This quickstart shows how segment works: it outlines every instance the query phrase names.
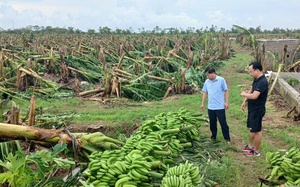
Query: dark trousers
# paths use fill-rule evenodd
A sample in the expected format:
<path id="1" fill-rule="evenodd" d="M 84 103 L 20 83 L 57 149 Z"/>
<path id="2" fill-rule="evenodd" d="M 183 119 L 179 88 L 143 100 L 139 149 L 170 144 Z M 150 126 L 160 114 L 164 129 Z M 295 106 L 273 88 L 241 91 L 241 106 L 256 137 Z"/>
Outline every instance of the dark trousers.
<path id="1" fill-rule="evenodd" d="M 217 110 L 209 110 L 208 108 L 208 112 L 210 123 L 210 129 L 212 133 L 211 139 L 216 139 L 217 133 L 217 120 L 218 120 L 221 126 L 223 136 L 226 141 L 230 141 L 229 128 L 228 124 L 227 123 L 226 118 L 225 109 Z"/>

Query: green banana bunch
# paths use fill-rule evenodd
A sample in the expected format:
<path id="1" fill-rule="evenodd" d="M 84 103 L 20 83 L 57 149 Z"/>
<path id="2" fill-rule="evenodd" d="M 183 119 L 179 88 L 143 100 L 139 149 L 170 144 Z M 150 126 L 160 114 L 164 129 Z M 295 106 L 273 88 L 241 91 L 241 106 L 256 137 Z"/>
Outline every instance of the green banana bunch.
<path id="1" fill-rule="evenodd" d="M 119 167 L 123 167 L 126 168 L 126 166 L 123 166 L 120 162 L 120 160 L 123 160 L 125 156 L 125 152 L 124 152 L 120 150 L 106 150 L 102 152 L 98 152 L 96 151 L 91 153 L 89 157 L 90 162 L 89 163 L 88 168 L 86 172 L 84 172 L 84 176 L 89 179 L 87 179 L 87 184 L 91 184 L 95 186 L 113 186 L 116 182 L 118 178 L 117 176 L 123 173 L 119 171 Z"/>
<path id="2" fill-rule="evenodd" d="M 283 159 L 282 156 L 279 151 L 275 151 L 277 152 L 267 152 L 266 155 L 266 161 L 272 166 L 279 166 L 281 163 Z"/>
<path id="3" fill-rule="evenodd" d="M 140 134 L 135 134 L 133 135 L 132 135 L 127 139 L 125 145 L 120 149 L 125 152 L 126 152 L 126 153 L 131 151 L 131 150 L 135 149 L 135 148 L 138 143 L 142 138 Z"/>
<path id="4" fill-rule="evenodd" d="M 290 149 L 285 152 L 286 153 L 282 155 L 278 152 L 280 151 L 266 153 L 266 161 L 273 167 L 271 173 L 269 177 L 269 179 L 278 179 L 284 177 L 286 180 L 285 186 L 300 186 L 300 160 L 300 152 L 299 148 L 295 147 L 291 147 Z"/>
<path id="5" fill-rule="evenodd" d="M 291 158 L 299 152 L 300 152 L 299 148 L 295 147 L 291 147 L 287 152 L 286 150 L 285 157 L 287 158 Z"/>
<path id="6" fill-rule="evenodd" d="M 174 187 L 189 186 L 194 187 L 199 186 L 201 179 L 199 167 L 196 166 L 186 161 L 185 164 L 180 164 L 177 166 L 176 166 L 169 168 L 165 176 L 162 180 L 161 186 L 164 187 Z"/>
<path id="7" fill-rule="evenodd" d="M 139 130 L 140 133 L 144 134 L 148 134 L 152 132 L 161 130 L 162 128 L 163 127 L 158 124 L 160 124 L 159 121 L 155 120 L 146 120 L 141 126 Z"/>

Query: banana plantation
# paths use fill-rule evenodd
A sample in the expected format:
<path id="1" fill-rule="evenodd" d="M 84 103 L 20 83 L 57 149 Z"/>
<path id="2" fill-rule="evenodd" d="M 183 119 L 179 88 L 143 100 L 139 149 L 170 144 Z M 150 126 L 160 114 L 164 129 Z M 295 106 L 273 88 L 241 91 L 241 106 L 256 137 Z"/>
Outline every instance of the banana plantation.
<path id="1" fill-rule="evenodd" d="M 44 116 L 36 105 L 36 99 L 55 99 L 64 101 L 65 98 L 76 98 L 104 103 L 125 99 L 132 102 L 157 101 L 164 100 L 173 95 L 193 94 L 201 89 L 206 78 L 204 70 L 208 65 L 217 69 L 223 65 L 223 61 L 230 59 L 233 55 L 230 38 L 226 33 L 208 33 L 201 34 L 153 35 L 134 34 L 130 35 L 64 34 L 0 34 L 0 89 L 2 116 L 3 120 L 0 124 L 0 186 L 27 187 L 73 187 L 77 186 L 92 187 L 203 187 L 221 186 L 215 179 L 210 177 L 207 168 L 211 165 L 217 166 L 222 156 L 221 152 L 212 151 L 210 145 L 201 139 L 200 127 L 207 125 L 208 119 L 204 114 L 195 115 L 184 107 L 174 112 L 163 112 L 150 119 L 146 119 L 133 130 L 129 136 L 119 135 L 113 138 L 102 132 L 71 132 L 63 125 L 57 126 L 59 122 L 71 120 L 71 116 Z M 295 148 L 288 155 L 288 160 L 277 154 L 268 155 L 268 162 L 276 169 L 269 178 L 263 179 L 268 182 L 295 183 L 297 175 L 290 175 L 289 171 L 299 159 L 300 151 Z M 21 107 L 14 101 L 30 101 L 26 115 L 21 113 Z M 23 149 L 25 142 L 28 146 L 27 150 Z M 281 167 L 280 162 L 289 162 Z"/>

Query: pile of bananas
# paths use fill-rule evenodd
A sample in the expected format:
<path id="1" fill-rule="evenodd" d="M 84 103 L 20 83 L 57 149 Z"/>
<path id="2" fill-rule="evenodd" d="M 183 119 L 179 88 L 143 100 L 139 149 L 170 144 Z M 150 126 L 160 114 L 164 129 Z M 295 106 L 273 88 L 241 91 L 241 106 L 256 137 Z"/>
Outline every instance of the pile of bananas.
<path id="1" fill-rule="evenodd" d="M 177 139 L 181 140 L 181 139 L 188 142 L 192 140 L 199 140 L 199 133 L 198 129 L 203 123 L 200 122 L 208 122 L 208 119 L 202 115 L 196 116 L 191 115 L 189 111 L 185 108 L 180 108 L 177 112 L 173 112 L 161 113 L 155 116 L 155 118 L 151 120 L 146 120 L 141 126 L 138 132 L 135 133 L 140 134 L 148 134 L 151 132 L 174 129 L 174 131 L 169 131 L 172 132 L 176 132 L 176 135 Z M 180 131 L 179 129 L 184 129 L 184 131 Z M 178 132 L 175 131 L 178 130 Z"/>
<path id="2" fill-rule="evenodd" d="M 266 161 L 271 165 L 272 169 L 271 173 L 268 179 L 285 179 L 285 185 L 290 186 L 300 186 L 300 149 L 296 147 L 291 147 L 290 149 L 285 152 L 285 154 L 281 155 L 282 154 L 278 151 L 274 152 L 267 152 L 266 155 Z"/>
<path id="3" fill-rule="evenodd" d="M 199 172 L 199 167 L 187 162 L 186 160 L 185 164 L 180 164 L 180 165 L 169 168 L 166 174 L 162 180 L 161 187 L 183 187 L 187 186 L 192 187 L 198 187 L 201 181 L 200 170 Z"/>
<path id="4" fill-rule="evenodd" d="M 164 175 L 150 170 L 158 168 L 162 165 L 161 161 L 153 161 L 151 162 L 147 161 L 146 157 L 142 156 L 142 152 L 139 150 L 133 150 L 129 153 L 125 155 L 125 152 L 121 150 L 112 150 L 110 151 L 98 152 L 94 152 L 89 156 L 90 162 L 88 168 L 84 173 L 84 175 L 87 179 L 85 184 L 91 184 L 94 186 L 108 186 L 106 187 L 114 186 L 118 187 L 125 186 L 142 186 L 140 187 L 149 186 L 153 186 L 152 184 L 153 178 L 157 178 L 161 179 Z"/>
<path id="5" fill-rule="evenodd" d="M 185 186 L 197 186 L 200 182 L 199 168 L 189 163 L 182 164 L 169 169 L 172 165 L 175 165 L 174 158 L 178 157 L 186 146 L 192 146 L 191 140 L 198 140 L 200 136 L 198 129 L 202 121 L 208 121 L 203 117 L 193 117 L 186 109 L 182 108 L 177 112 L 162 113 L 156 116 L 154 120 L 148 120 L 143 123 L 140 128 L 127 139 L 124 145 L 120 149 L 112 150 L 106 150 L 102 152 L 94 151 L 89 157 L 90 162 L 88 168 L 83 174 L 87 180 L 80 182 L 85 186 L 98 186 L 109 187 L 113 186 L 118 187 L 124 186 L 131 187 L 136 186 L 141 187 L 154 186 L 153 182 L 159 180 L 159 182 L 163 179 L 166 184 L 170 181 L 176 182 L 176 180 L 184 181 Z M 183 178 L 173 180 L 167 178 Z M 178 167 L 178 172 L 174 170 Z M 163 178 L 166 173 L 166 179 Z"/>

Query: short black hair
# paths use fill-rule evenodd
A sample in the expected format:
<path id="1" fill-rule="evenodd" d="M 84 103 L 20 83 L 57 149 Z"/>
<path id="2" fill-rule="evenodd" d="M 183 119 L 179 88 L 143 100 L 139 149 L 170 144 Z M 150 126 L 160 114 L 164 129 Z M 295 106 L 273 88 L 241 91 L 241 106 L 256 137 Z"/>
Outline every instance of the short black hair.
<path id="1" fill-rule="evenodd" d="M 215 69 L 212 67 L 208 66 L 205 70 L 205 73 L 210 73 L 208 74 L 215 73 Z"/>
<path id="2" fill-rule="evenodd" d="M 251 66 L 252 65 L 254 70 L 258 69 L 258 70 L 262 71 L 262 66 L 260 62 L 252 62 L 252 64 L 251 62 L 249 66 Z"/>

